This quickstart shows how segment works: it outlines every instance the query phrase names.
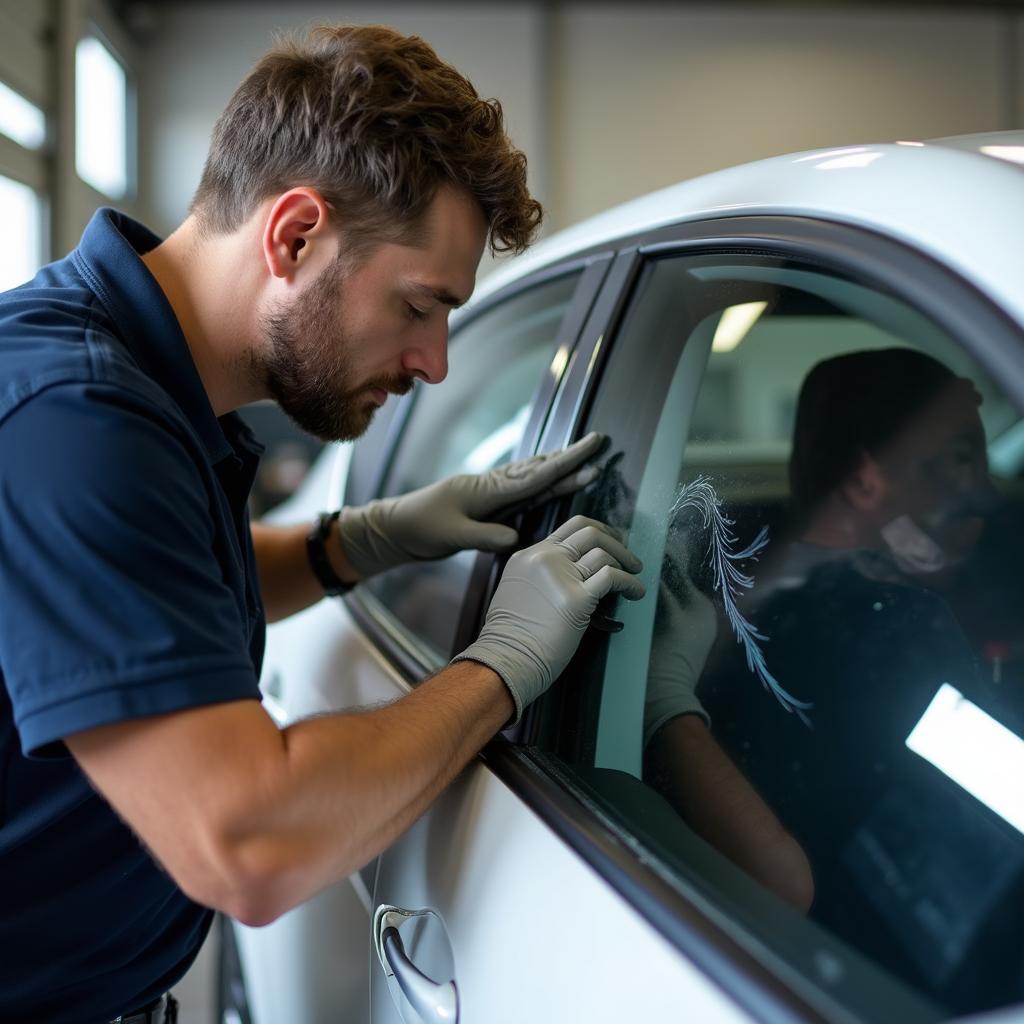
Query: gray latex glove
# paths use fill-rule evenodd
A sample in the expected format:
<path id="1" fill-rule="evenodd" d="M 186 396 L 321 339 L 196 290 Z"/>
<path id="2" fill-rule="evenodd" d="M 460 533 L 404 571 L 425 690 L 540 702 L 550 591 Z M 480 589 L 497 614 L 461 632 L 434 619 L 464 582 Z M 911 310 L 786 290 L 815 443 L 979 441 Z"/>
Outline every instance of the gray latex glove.
<path id="1" fill-rule="evenodd" d="M 564 669 L 575 652 L 599 601 L 609 593 L 619 593 L 632 601 L 642 598 L 645 588 L 635 574 L 642 569 L 640 561 L 613 534 L 610 527 L 582 516 L 574 516 L 546 539 L 513 555 L 507 564 L 490 605 L 479 638 L 452 661 L 468 659 L 481 662 L 498 673 L 509 688 L 515 704 L 514 722 L 518 721 L 525 706 L 546 690 Z"/>
<path id="2" fill-rule="evenodd" d="M 644 742 L 645 746 L 664 723 L 680 714 L 697 714 L 710 727 L 710 720 L 695 691 L 717 633 L 717 617 L 714 606 L 707 596 L 696 588 L 684 572 L 673 576 L 673 588 L 668 587 L 664 579 L 660 582 L 650 656 L 644 712 Z"/>
<path id="3" fill-rule="evenodd" d="M 580 467 L 599 450 L 604 436 L 593 432 L 562 451 L 523 459 L 484 473 L 454 476 L 401 496 L 372 501 L 366 505 L 341 509 L 339 527 L 342 544 L 349 561 L 363 578 L 407 562 L 442 558 L 463 550 L 502 551 L 514 548 L 519 538 L 514 528 L 492 519 L 510 514 L 521 501 L 536 504 L 579 490 L 598 476 L 597 467 Z"/>

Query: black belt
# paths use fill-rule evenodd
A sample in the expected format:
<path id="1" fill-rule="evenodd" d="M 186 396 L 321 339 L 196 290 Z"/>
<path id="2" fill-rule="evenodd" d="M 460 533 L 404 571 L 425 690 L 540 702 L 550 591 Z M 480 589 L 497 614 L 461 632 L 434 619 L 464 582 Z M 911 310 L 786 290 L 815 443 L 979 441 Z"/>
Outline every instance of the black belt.
<path id="1" fill-rule="evenodd" d="M 151 1003 L 128 1014 L 122 1015 L 114 1019 L 110 1024 L 176 1024 L 178 1017 L 178 1004 L 176 999 L 169 993 Z"/>

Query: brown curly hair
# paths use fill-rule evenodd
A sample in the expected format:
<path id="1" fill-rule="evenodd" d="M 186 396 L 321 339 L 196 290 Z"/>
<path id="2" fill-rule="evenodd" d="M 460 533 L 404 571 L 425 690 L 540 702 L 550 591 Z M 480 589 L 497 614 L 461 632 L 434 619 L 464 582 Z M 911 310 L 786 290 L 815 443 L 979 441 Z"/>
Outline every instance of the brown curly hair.
<path id="1" fill-rule="evenodd" d="M 210 150 L 191 209 L 204 232 L 215 234 L 235 231 L 266 198 L 300 185 L 314 187 L 340 212 L 347 237 L 353 244 L 415 240 L 422 216 L 442 185 L 454 185 L 476 199 L 488 224 L 488 240 L 493 253 L 520 252 L 530 244 L 542 217 L 541 205 L 526 190 L 526 156 L 513 146 L 506 133 L 499 101 L 481 99 L 471 83 L 422 40 L 383 26 L 317 26 L 305 40 L 287 38 L 264 56 L 241 84 L 215 125 Z"/>

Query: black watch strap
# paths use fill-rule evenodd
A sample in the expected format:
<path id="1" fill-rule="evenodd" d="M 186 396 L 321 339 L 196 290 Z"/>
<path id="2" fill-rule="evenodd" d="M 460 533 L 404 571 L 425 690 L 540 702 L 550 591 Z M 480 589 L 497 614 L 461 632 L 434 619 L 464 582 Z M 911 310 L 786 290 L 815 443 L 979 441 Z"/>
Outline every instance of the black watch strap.
<path id="1" fill-rule="evenodd" d="M 327 596 L 340 596 L 353 588 L 355 583 L 347 583 L 338 576 L 331 565 L 325 545 L 333 524 L 340 517 L 340 509 L 329 513 L 325 512 L 320 514 L 306 539 L 307 553 L 312 571 L 322 586 Z"/>

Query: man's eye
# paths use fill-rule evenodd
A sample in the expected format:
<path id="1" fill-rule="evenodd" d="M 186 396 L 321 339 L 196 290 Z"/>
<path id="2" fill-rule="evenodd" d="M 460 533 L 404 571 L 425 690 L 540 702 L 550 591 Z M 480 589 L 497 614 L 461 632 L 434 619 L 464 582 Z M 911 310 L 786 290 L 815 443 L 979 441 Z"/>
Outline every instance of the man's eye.
<path id="1" fill-rule="evenodd" d="M 411 320 L 425 320 L 428 316 L 428 312 L 422 310 L 410 303 L 406 302 L 406 315 Z"/>

